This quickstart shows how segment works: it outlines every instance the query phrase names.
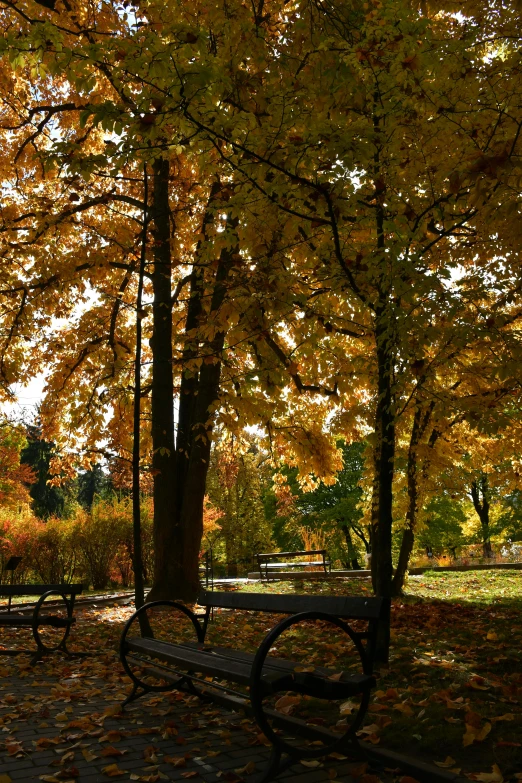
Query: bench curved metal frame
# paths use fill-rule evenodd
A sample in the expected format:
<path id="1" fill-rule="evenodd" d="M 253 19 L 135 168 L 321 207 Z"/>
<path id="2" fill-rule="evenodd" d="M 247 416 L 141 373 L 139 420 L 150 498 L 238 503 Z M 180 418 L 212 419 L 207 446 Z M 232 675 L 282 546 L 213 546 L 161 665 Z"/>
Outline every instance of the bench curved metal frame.
<path id="1" fill-rule="evenodd" d="M 40 596 L 35 606 L 33 613 L 32 632 L 40 655 L 61 650 L 69 655 L 66 644 L 72 625 L 76 620 L 73 616 L 74 600 L 70 600 L 66 597 L 65 593 L 59 590 L 49 590 Z M 46 620 L 46 622 L 40 622 L 40 611 L 46 599 L 52 595 L 59 595 L 63 600 L 67 610 L 67 618 L 56 617 L 51 615 Z M 39 630 L 40 626 L 49 626 L 64 629 L 64 633 L 60 642 L 53 646 L 46 645 L 42 640 Z"/>
<path id="2" fill-rule="evenodd" d="M 370 693 L 370 688 L 360 690 L 361 700 L 357 713 L 346 731 L 329 746 L 314 749 L 306 748 L 300 748 L 290 744 L 274 731 L 269 721 L 268 716 L 263 706 L 263 685 L 262 680 L 263 666 L 270 650 L 282 633 L 292 626 L 307 621 L 324 621 L 336 626 L 346 633 L 355 646 L 360 656 L 364 673 L 368 673 L 369 663 L 363 646 L 360 640 L 349 625 L 340 619 L 326 613 L 317 611 L 309 611 L 290 616 L 282 620 L 266 635 L 257 651 L 252 665 L 250 689 L 250 699 L 253 713 L 257 723 L 265 735 L 280 752 L 299 758 L 314 759 L 346 748 L 348 742 L 355 742 L 356 733 L 362 722 L 369 703 Z M 285 723 L 284 715 L 278 719 L 281 724 Z M 291 687 L 283 687 L 284 691 L 291 690 Z M 306 694 L 306 686 L 302 691 Z M 286 723 L 291 725 L 290 720 Z"/>
<path id="3" fill-rule="evenodd" d="M 168 606 L 181 612 L 187 616 L 191 620 L 195 630 L 198 642 L 203 643 L 205 633 L 196 616 L 189 608 L 179 602 L 174 601 L 158 600 L 143 605 L 129 618 L 124 627 L 120 641 L 119 653 L 121 662 L 125 671 L 133 682 L 133 687 L 132 691 L 122 704 L 122 708 L 135 699 L 148 692 L 167 692 L 176 688 L 182 682 L 188 686 L 189 676 L 184 677 L 180 677 L 179 683 L 169 683 L 165 685 L 152 685 L 141 680 L 131 668 L 127 660 L 128 651 L 126 643 L 127 637 L 132 626 L 142 615 L 146 615 L 149 610 L 161 606 Z"/>

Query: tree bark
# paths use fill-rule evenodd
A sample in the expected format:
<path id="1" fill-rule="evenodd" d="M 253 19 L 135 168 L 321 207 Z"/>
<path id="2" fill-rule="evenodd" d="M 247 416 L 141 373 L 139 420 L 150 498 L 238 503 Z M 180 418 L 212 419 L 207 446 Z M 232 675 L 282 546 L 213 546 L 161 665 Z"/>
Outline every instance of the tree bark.
<path id="1" fill-rule="evenodd" d="M 480 520 L 481 526 L 483 553 L 485 558 L 490 558 L 493 553 L 490 537 L 490 529 L 489 512 L 490 508 L 489 497 L 489 486 L 487 474 L 482 474 L 479 480 L 473 481 L 471 487 L 471 494 L 474 506 Z M 482 501 L 480 497 L 482 494 Z"/>
<path id="2" fill-rule="evenodd" d="M 136 347 L 135 351 L 133 433 L 132 476 L 133 543 L 133 563 L 135 594 L 135 606 L 137 610 L 144 604 L 144 574 L 141 532 L 140 483 L 140 473 L 141 397 L 141 366 L 142 344 L 142 298 L 146 256 L 148 220 L 148 182 L 146 165 L 144 167 L 144 204 L 143 231 L 136 302 Z"/>
<path id="3" fill-rule="evenodd" d="M 193 602 L 199 591 L 199 555 L 203 530 L 203 509 L 214 419 L 219 397 L 223 348 L 226 336 L 226 327 L 217 329 L 209 339 L 198 336 L 198 326 L 218 323 L 220 309 L 227 294 L 229 276 L 238 247 L 232 241 L 227 248 L 223 248 L 217 261 L 209 264 L 205 254 L 207 250 L 204 240 L 199 243 L 190 279 L 190 293 L 184 332 L 186 337 L 182 353 L 177 438 L 174 446 L 172 367 L 172 313 L 170 271 L 170 251 L 168 259 L 168 306 L 160 309 L 160 304 L 166 301 L 167 289 L 161 289 L 157 312 L 163 340 L 167 339 L 167 319 L 168 323 L 169 350 L 168 367 L 170 371 L 168 389 L 162 398 L 164 419 L 160 415 L 160 407 L 153 408 L 153 433 L 157 421 L 158 445 L 168 426 L 173 438 L 167 443 L 162 441 L 165 472 L 155 473 L 155 507 L 156 503 L 156 483 L 168 500 L 166 516 L 160 513 L 154 519 L 155 566 L 154 583 L 147 600 L 180 599 Z M 220 186 L 216 183 L 211 190 L 202 228 L 204 234 L 218 208 Z M 156 353 L 163 344 L 153 338 L 153 374 L 156 360 L 160 360 Z M 230 221 L 227 230 L 235 233 L 237 221 Z M 164 368 L 167 352 L 165 344 L 160 371 Z M 170 393 L 170 419 L 165 408 Z M 154 455 L 159 452 L 153 438 Z M 165 232 L 170 227 L 160 224 Z M 167 259 L 161 259 L 165 269 Z M 157 244 L 158 251 L 164 244 Z"/>
<path id="4" fill-rule="evenodd" d="M 341 527 L 345 537 L 348 553 L 348 559 L 350 563 L 353 570 L 360 570 L 361 566 L 359 565 L 357 556 L 357 552 L 354 546 L 349 527 L 347 524 L 342 524 Z"/>
<path id="5" fill-rule="evenodd" d="M 186 596 L 192 597 L 197 593 L 199 586 L 198 559 L 203 531 L 203 509 L 207 475 L 209 466 L 213 427 L 216 407 L 218 403 L 223 351 L 226 334 L 224 329 L 216 332 L 215 336 L 206 344 L 198 379 L 198 386 L 190 437 L 191 443 L 189 463 L 183 489 L 183 501 L 181 507 L 180 523 L 184 538 L 183 543 L 184 558 L 182 566 Z M 216 318 L 227 293 L 227 279 L 233 264 L 233 255 L 237 251 L 237 247 L 232 251 L 224 248 L 221 252 L 216 275 L 209 316 L 210 320 Z"/>
<path id="6" fill-rule="evenodd" d="M 418 507 L 419 493 L 417 471 L 417 447 L 422 435 L 422 409 L 419 404 L 415 410 L 413 424 L 408 453 L 407 475 L 408 505 L 406 516 L 406 524 L 403 534 L 399 556 L 393 579 L 392 594 L 397 596 L 402 594 L 410 557 L 413 550 Z"/>
<path id="7" fill-rule="evenodd" d="M 169 160 L 159 159 L 153 163 L 153 186 L 151 216 L 154 226 L 154 252 L 152 277 L 153 297 L 152 372 L 152 424 L 154 517 L 153 524 L 154 556 L 154 583 L 147 600 L 178 597 L 173 586 L 177 586 L 183 554 L 179 544 L 178 528 L 179 522 L 174 513 L 175 503 L 175 485 L 173 480 L 175 471 L 174 420 L 174 398 L 172 356 L 172 305 L 171 278 L 172 268 L 170 244 Z"/>
<path id="8" fill-rule="evenodd" d="M 378 372 L 378 397 L 375 421 L 376 442 L 374 452 L 374 464 L 375 474 L 373 507 L 372 574 L 372 582 L 376 595 L 383 597 L 391 597 L 393 571 L 392 558 L 392 512 L 395 445 L 395 422 L 393 408 L 392 379 L 392 358 L 389 348 L 389 334 L 383 319 L 383 312 L 377 316 L 376 333 Z"/>

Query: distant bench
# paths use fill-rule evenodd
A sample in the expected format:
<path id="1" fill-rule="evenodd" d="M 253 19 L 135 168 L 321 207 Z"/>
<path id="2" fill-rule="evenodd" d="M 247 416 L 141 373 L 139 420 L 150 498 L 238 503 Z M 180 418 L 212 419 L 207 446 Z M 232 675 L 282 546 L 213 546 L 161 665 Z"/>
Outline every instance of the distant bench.
<path id="1" fill-rule="evenodd" d="M 32 663 L 34 663 L 47 653 L 59 650 L 69 655 L 66 644 L 72 625 L 75 621 L 73 613 L 76 596 L 84 590 L 83 584 L 41 585 L 34 585 L 0 585 L 0 597 L 9 597 L 7 611 L 3 611 L 0 606 L 0 626 L 16 628 L 31 628 L 37 647 L 37 651 L 25 650 L 0 650 L 0 654 L 14 655 L 20 653 L 33 653 Z M 58 596 L 65 602 L 66 616 L 61 616 L 57 614 L 41 613 L 44 603 L 49 596 Z M 13 597 L 23 596 L 39 596 L 31 614 L 23 614 L 24 609 L 18 606 L 16 611 L 12 611 L 11 602 Z M 63 635 L 59 642 L 50 646 L 42 638 L 38 629 L 43 626 L 63 629 Z"/>
<path id="2" fill-rule="evenodd" d="M 277 569 L 282 570 L 290 568 L 302 568 L 300 569 L 322 567 L 326 575 L 331 569 L 331 561 L 327 560 L 327 555 L 326 550 L 311 550 L 309 551 L 281 552 L 277 553 L 259 553 L 256 555 L 261 579 L 269 580 L 271 574 L 276 573 Z M 310 560 L 305 558 L 313 557 L 315 559 Z"/>

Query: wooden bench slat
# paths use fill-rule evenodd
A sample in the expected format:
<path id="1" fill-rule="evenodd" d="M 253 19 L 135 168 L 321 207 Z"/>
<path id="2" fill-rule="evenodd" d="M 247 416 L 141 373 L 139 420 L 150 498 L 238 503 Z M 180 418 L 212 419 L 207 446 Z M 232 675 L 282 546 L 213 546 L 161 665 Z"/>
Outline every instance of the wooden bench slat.
<path id="1" fill-rule="evenodd" d="M 26 616 L 9 613 L 0 613 L 0 626 L 6 627 L 9 626 L 17 627 L 32 626 L 34 622 L 33 616 Z M 74 617 L 70 618 L 53 615 L 39 615 L 38 620 L 38 626 L 45 625 L 60 628 L 73 624 L 76 620 Z"/>
<path id="2" fill-rule="evenodd" d="M 130 651 L 150 656 L 188 671 L 195 671 L 244 684 L 249 684 L 252 665 L 255 656 L 253 654 L 221 647 L 203 647 L 199 645 L 178 645 L 149 638 L 134 637 L 126 640 Z M 371 675 L 343 673 L 343 677 L 339 680 L 331 681 L 330 676 L 336 673 L 332 670 L 315 668 L 314 672 L 296 672 L 295 668 L 300 664 L 287 660 L 270 657 L 265 660 L 261 679 L 267 693 L 276 692 L 284 688 L 316 696 L 341 699 L 359 694 L 371 689 L 375 684 L 375 679 Z"/>
<path id="3" fill-rule="evenodd" d="M 148 638 L 133 637 L 126 640 L 129 651 L 153 656 L 164 662 L 180 666 L 185 669 L 231 679 L 248 685 L 251 667 L 248 663 L 209 652 L 204 652 L 171 643 Z"/>
<path id="4" fill-rule="evenodd" d="M 382 618 L 385 605 L 387 599 L 335 596 L 285 595 L 274 595 L 247 593 L 242 591 L 232 592 L 213 592 L 201 591 L 197 601 L 200 606 L 229 609 L 238 609 L 272 613 L 295 614 L 308 611 L 321 611 L 340 618 L 361 619 L 369 620 Z"/>
<path id="5" fill-rule="evenodd" d="M 53 585 L 0 585 L 0 596 L 8 597 L 11 596 L 40 596 L 50 591 L 62 592 L 66 594 L 81 593 L 84 588 L 83 584 L 57 584 Z"/>
<path id="6" fill-rule="evenodd" d="M 318 666 L 314 667 L 313 673 L 295 671 L 296 667 L 301 667 L 302 664 L 292 660 L 267 656 L 263 665 L 263 680 L 271 679 L 270 671 L 271 669 L 279 675 L 283 672 L 293 675 L 295 683 L 306 679 L 307 675 L 313 674 L 317 678 L 328 680 L 334 675 L 338 675 L 340 671 Z M 339 699 L 359 693 L 366 688 L 372 687 L 376 684 L 374 677 L 362 674 L 355 674 L 343 671 L 341 678 L 332 681 L 333 687 L 345 688 L 349 687 L 349 691 L 339 695 Z M 219 654 L 247 662 L 252 664 L 255 656 L 245 651 L 209 645 L 212 650 Z M 188 643 L 187 647 L 195 648 L 202 647 L 198 643 Z"/>

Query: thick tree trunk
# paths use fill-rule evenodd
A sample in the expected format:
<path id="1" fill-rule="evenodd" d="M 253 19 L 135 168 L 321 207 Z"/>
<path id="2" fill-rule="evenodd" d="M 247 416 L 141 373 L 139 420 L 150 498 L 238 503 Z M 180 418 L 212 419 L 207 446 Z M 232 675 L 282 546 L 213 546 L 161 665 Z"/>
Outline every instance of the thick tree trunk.
<path id="1" fill-rule="evenodd" d="M 183 559 L 178 533 L 179 523 L 175 515 L 175 485 L 174 478 L 175 458 L 173 409 L 174 399 L 172 357 L 172 302 L 169 189 L 169 160 L 159 159 L 153 163 L 153 186 L 151 216 L 154 226 L 154 263 L 152 275 L 153 298 L 152 373 L 152 423 L 154 518 L 153 529 L 154 551 L 154 583 L 147 600 L 178 597 L 176 589 Z"/>
<path id="2" fill-rule="evenodd" d="M 417 447 L 422 435 L 422 410 L 419 404 L 415 410 L 413 424 L 408 453 L 407 475 L 408 505 L 406 516 L 406 524 L 403 534 L 399 556 L 393 579 L 392 594 L 397 596 L 402 594 L 410 557 L 413 549 L 418 508 L 419 490 L 417 476 Z"/>
<path id="3" fill-rule="evenodd" d="M 373 588 L 377 596 L 390 599 L 392 592 L 393 565 L 392 560 L 393 483 L 395 448 L 395 419 L 393 407 L 392 376 L 393 355 L 391 350 L 390 325 L 386 319 L 386 308 L 382 307 L 376 314 L 376 328 L 375 332 L 378 374 L 376 415 L 375 420 L 374 477 L 372 505 L 372 552 L 371 567 Z M 390 633 L 390 623 L 380 623 L 376 644 L 375 659 L 377 663 L 388 664 Z"/>
<path id="4" fill-rule="evenodd" d="M 197 395 L 195 402 L 193 419 L 190 434 L 191 443 L 189 463 L 183 488 L 183 501 L 181 507 L 180 525 L 184 535 L 183 548 L 184 553 L 183 574 L 186 598 L 194 597 L 199 587 L 198 559 L 203 531 L 203 509 L 207 474 L 209 466 L 213 426 L 219 395 L 222 361 L 222 354 L 227 330 L 221 328 L 203 348 L 203 360 L 199 371 Z M 225 298 L 227 290 L 227 279 L 233 264 L 233 255 L 238 251 L 237 246 L 234 250 L 222 249 L 216 274 L 210 309 L 209 320 L 217 319 L 219 310 Z"/>
<path id="5" fill-rule="evenodd" d="M 135 353 L 133 431 L 132 478 L 133 539 L 133 563 L 135 594 L 135 605 L 137 610 L 144 604 L 144 576 L 141 529 L 140 486 L 140 455 L 141 413 L 140 409 L 141 397 L 141 366 L 142 344 L 142 298 L 146 256 L 148 217 L 148 183 L 146 166 L 144 168 L 144 213 L 143 232 L 136 303 L 136 346 Z"/>
<path id="6" fill-rule="evenodd" d="M 490 508 L 489 497 L 489 487 L 487 475 L 483 474 L 478 481 L 473 481 L 471 487 L 471 494 L 474 506 L 480 520 L 481 526 L 483 553 L 485 558 L 489 558 L 493 556 L 493 551 L 490 538 L 490 527 L 489 512 Z"/>
<path id="7" fill-rule="evenodd" d="M 375 474 L 373 507 L 372 580 L 375 593 L 379 596 L 390 597 L 391 593 L 393 573 L 392 556 L 392 512 L 395 445 L 395 424 L 393 408 L 392 381 L 392 358 L 389 348 L 389 334 L 381 314 L 377 319 L 376 335 L 378 370 L 378 397 L 375 424 L 376 442 L 374 452 L 374 464 Z"/>
<path id="8" fill-rule="evenodd" d="M 172 459 L 169 463 L 168 483 L 169 511 L 165 528 L 161 527 L 165 518 L 158 516 L 158 527 L 155 520 L 155 579 L 148 600 L 177 598 L 187 601 L 195 600 L 199 590 L 199 556 L 203 531 L 203 508 L 214 418 L 219 396 L 222 356 L 227 327 L 219 324 L 219 311 L 227 293 L 228 279 L 237 247 L 222 249 L 216 264 L 214 276 L 210 277 L 212 267 L 206 256 L 208 249 L 204 241 L 199 244 L 190 280 L 190 295 L 185 326 L 186 341 L 182 355 L 182 373 L 179 398 L 178 431 L 175 447 L 172 437 Z M 211 191 L 202 229 L 203 235 L 219 205 L 214 203 L 219 196 L 219 186 L 215 185 Z M 198 337 L 198 327 L 209 324 L 216 324 L 216 332 L 209 338 Z M 169 274 L 169 323 L 173 322 Z M 172 380 L 172 347 L 169 341 L 170 352 L 169 365 Z M 235 231 L 235 221 L 230 221 L 228 231 Z M 159 346 L 153 340 L 153 352 Z M 171 341 L 171 325 L 169 335 Z"/>

